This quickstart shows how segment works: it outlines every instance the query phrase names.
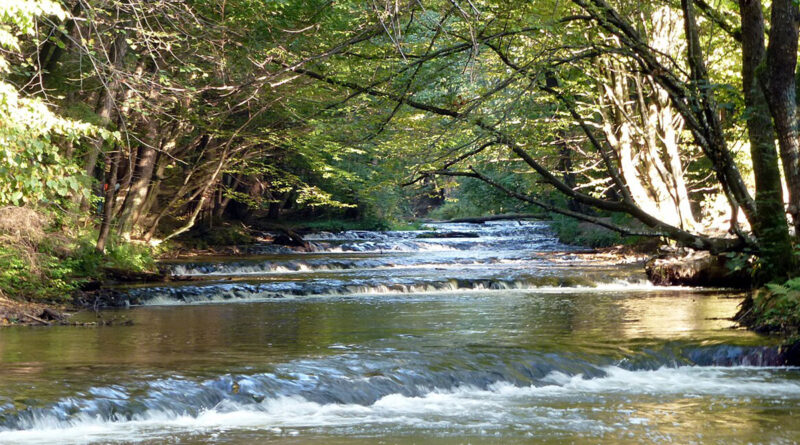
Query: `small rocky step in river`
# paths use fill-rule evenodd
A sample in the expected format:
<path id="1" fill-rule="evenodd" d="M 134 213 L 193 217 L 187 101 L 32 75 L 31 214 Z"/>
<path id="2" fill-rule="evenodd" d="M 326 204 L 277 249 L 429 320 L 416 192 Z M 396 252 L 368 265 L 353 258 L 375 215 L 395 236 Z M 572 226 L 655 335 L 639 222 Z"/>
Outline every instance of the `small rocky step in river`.
<path id="1" fill-rule="evenodd" d="M 786 366 L 774 340 L 731 327 L 740 294 L 728 290 L 654 286 L 646 283 L 642 266 L 592 262 L 575 253 L 577 248 L 558 243 L 544 222 L 508 222 L 480 224 L 435 224 L 421 232 L 366 232 L 324 233 L 309 237 L 313 251 L 299 253 L 264 245 L 247 256 L 176 262 L 166 265 L 174 274 L 203 276 L 212 280 L 122 288 L 117 301 L 131 309 L 107 309 L 102 316 L 130 318 L 132 325 L 97 328 L 6 328 L 0 337 L 0 443 L 231 443 L 555 443 L 791 443 L 800 439 L 800 369 Z M 460 234 L 436 238 L 436 232 Z"/>

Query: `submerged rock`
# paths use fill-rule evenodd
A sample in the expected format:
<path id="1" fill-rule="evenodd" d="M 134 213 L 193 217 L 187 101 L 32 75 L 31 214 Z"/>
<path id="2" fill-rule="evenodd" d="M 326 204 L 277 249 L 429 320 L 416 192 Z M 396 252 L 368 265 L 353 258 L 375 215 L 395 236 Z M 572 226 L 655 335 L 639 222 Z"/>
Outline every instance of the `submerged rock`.
<path id="1" fill-rule="evenodd" d="M 686 255 L 664 254 L 647 261 L 645 268 L 648 279 L 656 285 L 681 285 L 685 286 L 749 288 L 752 284 L 752 278 L 746 269 L 740 269 L 736 270 L 729 266 L 729 258 L 722 256 L 712 255 L 707 252 L 693 252 Z"/>

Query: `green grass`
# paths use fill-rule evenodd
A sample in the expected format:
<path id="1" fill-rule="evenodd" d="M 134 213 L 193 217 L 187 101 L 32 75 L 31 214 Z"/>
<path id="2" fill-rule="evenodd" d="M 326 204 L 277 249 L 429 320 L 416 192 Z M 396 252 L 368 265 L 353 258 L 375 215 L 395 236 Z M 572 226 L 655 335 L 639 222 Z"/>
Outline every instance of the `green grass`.
<path id="1" fill-rule="evenodd" d="M 0 244 L 0 293 L 11 299 L 62 302 L 69 301 L 80 287 L 90 281 L 104 279 L 104 268 L 111 268 L 138 271 L 155 271 L 154 251 L 147 246 L 114 241 L 103 255 L 95 250 L 93 232 L 79 238 L 72 240 L 53 237 L 44 241 L 35 247 L 17 245 L 10 243 Z"/>

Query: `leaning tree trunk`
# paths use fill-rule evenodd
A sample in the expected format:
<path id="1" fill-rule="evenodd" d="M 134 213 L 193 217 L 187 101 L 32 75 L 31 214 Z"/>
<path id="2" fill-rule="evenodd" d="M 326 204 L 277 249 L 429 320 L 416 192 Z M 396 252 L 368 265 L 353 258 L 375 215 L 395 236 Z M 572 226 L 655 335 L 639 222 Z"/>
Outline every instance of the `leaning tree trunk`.
<path id="1" fill-rule="evenodd" d="M 602 68 L 605 75 L 604 85 L 600 85 L 598 95 L 601 115 L 603 120 L 603 129 L 606 139 L 615 152 L 620 171 L 633 200 L 642 210 L 676 227 L 690 228 L 695 224 L 687 200 L 682 204 L 678 199 L 678 193 L 671 188 L 672 181 L 668 181 L 664 176 L 667 169 L 661 161 L 661 146 L 656 140 L 665 136 L 658 134 L 658 107 L 652 108 L 647 106 L 642 82 L 628 74 L 628 67 L 613 59 L 606 59 L 606 64 Z M 638 97 L 636 101 L 631 100 L 632 95 Z"/>
<path id="2" fill-rule="evenodd" d="M 104 89 L 100 98 L 96 111 L 102 125 L 107 127 L 111 122 L 111 114 L 115 106 L 115 101 L 122 84 L 119 79 L 118 71 L 122 69 L 128 49 L 126 32 L 121 32 L 116 37 L 111 46 L 109 57 L 112 62 L 114 72 L 111 73 L 110 80 Z M 98 137 L 91 144 L 85 166 L 86 176 L 93 177 L 98 157 L 104 142 L 102 138 Z"/>
<path id="3" fill-rule="evenodd" d="M 215 169 L 210 178 L 208 178 L 205 185 L 200 189 L 199 193 L 200 199 L 194 210 L 190 216 L 186 224 L 177 229 L 165 237 L 164 241 L 168 240 L 190 230 L 194 225 L 200 212 L 202 211 L 206 201 L 209 197 L 209 192 L 216 183 L 221 172 L 227 161 L 229 146 L 227 143 L 220 156 L 220 159 Z"/>

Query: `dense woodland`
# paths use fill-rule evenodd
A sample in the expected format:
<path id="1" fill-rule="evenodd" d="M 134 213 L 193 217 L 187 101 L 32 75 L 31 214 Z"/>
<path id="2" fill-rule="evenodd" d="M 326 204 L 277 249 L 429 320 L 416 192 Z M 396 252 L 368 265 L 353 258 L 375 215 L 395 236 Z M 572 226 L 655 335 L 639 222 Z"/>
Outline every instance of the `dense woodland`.
<path id="1" fill-rule="evenodd" d="M 594 0 L 516 2 L 472 0 L 347 1 L 163 0 L 7 0 L 0 2 L 0 158 L 3 281 L 5 292 L 44 296 L 61 295 L 102 264 L 144 267 L 152 254 L 189 235 L 235 224 L 265 229 L 283 221 L 352 220 L 366 227 L 389 228 L 420 215 L 439 218 L 537 210 L 593 224 L 617 233 L 735 257 L 762 283 L 798 276 L 797 234 L 800 230 L 800 123 L 797 108 L 798 5 L 791 0 L 733 2 L 694 0 L 641 2 Z M 42 294 L 42 279 L 55 291 Z"/>

